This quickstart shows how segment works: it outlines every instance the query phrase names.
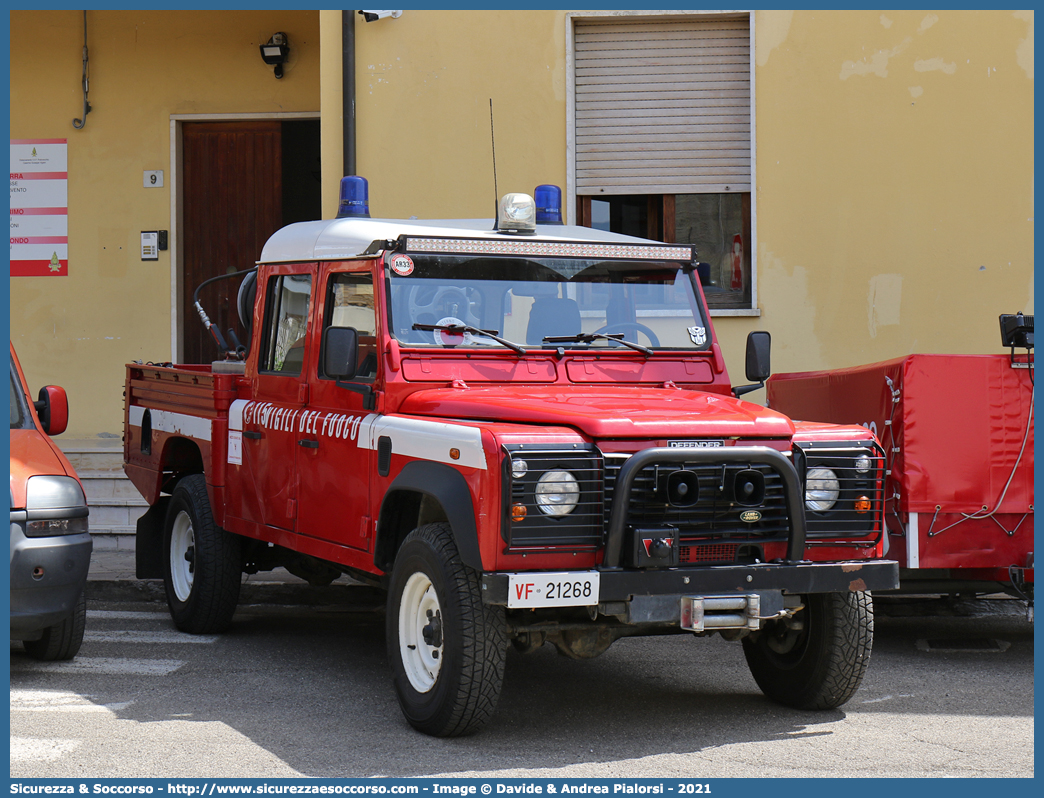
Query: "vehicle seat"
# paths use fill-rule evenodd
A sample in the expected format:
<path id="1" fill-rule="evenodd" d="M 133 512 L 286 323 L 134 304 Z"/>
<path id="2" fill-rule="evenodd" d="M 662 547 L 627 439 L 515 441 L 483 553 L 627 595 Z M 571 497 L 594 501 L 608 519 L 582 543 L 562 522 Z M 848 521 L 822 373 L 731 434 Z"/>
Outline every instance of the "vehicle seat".
<path id="1" fill-rule="evenodd" d="M 582 330 L 579 306 L 575 300 L 567 298 L 550 298 L 544 297 L 536 299 L 531 307 L 526 336 L 527 344 L 541 344 L 544 336 L 562 336 L 579 334 Z"/>

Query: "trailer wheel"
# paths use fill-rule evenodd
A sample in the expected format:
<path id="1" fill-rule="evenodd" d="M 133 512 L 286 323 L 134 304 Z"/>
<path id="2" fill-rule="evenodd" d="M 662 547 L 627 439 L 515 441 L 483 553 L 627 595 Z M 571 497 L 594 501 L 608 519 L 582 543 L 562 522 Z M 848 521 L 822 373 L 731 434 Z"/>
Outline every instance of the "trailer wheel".
<path id="1" fill-rule="evenodd" d="M 452 737 L 473 733 L 494 714 L 503 680 L 507 643 L 506 623 L 504 609 L 482 604 L 478 573 L 462 563 L 449 526 L 445 522 L 418 527 L 406 539 L 395 557 L 388 598 L 387 627 L 388 655 L 392 667 L 395 690 L 407 721 L 417 730 L 437 737 Z"/>
<path id="2" fill-rule="evenodd" d="M 861 683 L 870 659 L 873 633 L 872 599 L 869 592 L 811 594 L 805 597 L 805 607 L 794 619 L 801 622 L 797 628 L 782 621 L 772 621 L 755 636 L 743 640 L 744 652 L 752 675 L 765 695 L 782 704 L 800 709 L 831 709 L 841 706 L 854 695 Z"/>
<path id="3" fill-rule="evenodd" d="M 242 569 L 240 541 L 238 537 L 218 527 L 214 522 L 203 474 L 195 474 L 183 478 L 174 490 L 168 509 L 164 532 L 164 583 L 169 609 L 175 624 L 180 630 L 194 634 L 216 633 L 225 630 L 230 624 L 238 602 Z"/>
<path id="4" fill-rule="evenodd" d="M 86 596 L 81 592 L 71 615 L 60 622 L 44 629 L 41 639 L 23 642 L 24 649 L 32 658 L 43 661 L 71 660 L 78 652 L 81 646 L 84 634 L 86 615 Z"/>

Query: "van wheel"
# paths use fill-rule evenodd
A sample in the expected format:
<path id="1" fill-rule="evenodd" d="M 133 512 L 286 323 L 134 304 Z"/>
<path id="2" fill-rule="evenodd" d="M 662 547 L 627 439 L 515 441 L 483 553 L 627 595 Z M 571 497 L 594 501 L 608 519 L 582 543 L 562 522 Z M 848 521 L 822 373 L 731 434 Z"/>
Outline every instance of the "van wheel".
<path id="1" fill-rule="evenodd" d="M 502 686 L 508 640 L 504 608 L 484 605 L 480 596 L 479 573 L 462 564 L 449 525 L 443 523 L 420 526 L 407 537 L 394 560 L 388 600 L 387 625 L 388 654 L 393 671 L 395 689 L 406 720 L 417 730 L 437 737 L 452 737 L 473 733 L 493 715 Z"/>
<path id="2" fill-rule="evenodd" d="M 77 654 L 81 646 L 84 634 L 86 615 L 86 596 L 81 592 L 71 615 L 59 623 L 46 628 L 39 640 L 23 641 L 24 649 L 32 658 L 43 661 L 70 660 Z"/>
<path id="3" fill-rule="evenodd" d="M 194 634 L 216 633 L 225 630 L 230 624 L 238 602 L 242 569 L 240 541 L 238 537 L 220 528 L 214 523 L 204 477 L 201 473 L 184 477 L 174 490 L 167 512 L 164 533 L 164 583 L 169 609 L 175 624 L 180 630 Z"/>
<path id="4" fill-rule="evenodd" d="M 784 621 L 772 621 L 756 635 L 744 639 L 743 644 L 747 663 L 756 682 L 765 695 L 782 704 L 804 710 L 833 709 L 846 703 L 858 689 L 868 666 L 872 647 L 873 621 L 872 599 L 869 592 L 814 594 L 805 596 L 805 607 L 793 619 L 802 623 L 789 625 Z"/>

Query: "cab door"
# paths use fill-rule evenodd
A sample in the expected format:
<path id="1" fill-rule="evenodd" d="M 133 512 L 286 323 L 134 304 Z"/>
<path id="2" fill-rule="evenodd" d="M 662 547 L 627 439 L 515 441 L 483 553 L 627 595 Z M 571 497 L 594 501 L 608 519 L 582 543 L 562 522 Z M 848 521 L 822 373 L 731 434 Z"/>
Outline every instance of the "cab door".
<path id="1" fill-rule="evenodd" d="M 296 429 L 308 400 L 308 370 L 312 365 L 314 346 L 311 340 L 314 325 L 311 321 L 316 270 L 315 264 L 295 264 L 275 267 L 268 272 L 256 372 L 252 376 L 252 401 L 243 412 L 242 473 L 254 482 L 252 490 L 244 491 L 259 497 L 258 506 L 244 508 L 250 520 L 286 530 L 293 530 L 298 507 L 297 446 Z"/>
<path id="2" fill-rule="evenodd" d="M 303 538 L 311 538 L 354 549 L 370 550 L 374 524 L 368 514 L 370 481 L 376 453 L 362 446 L 373 412 L 373 391 L 379 377 L 379 357 L 373 274 L 368 262 L 337 264 L 322 276 L 320 307 L 316 316 L 321 320 L 312 351 L 318 354 L 316 362 L 309 365 L 309 405 L 296 435 L 299 488 L 299 506 L 296 532 Z M 352 388 L 338 386 L 335 379 L 326 375 L 323 365 L 322 332 L 331 327 L 351 327 L 357 331 L 359 339 L 358 372 L 350 382 Z"/>

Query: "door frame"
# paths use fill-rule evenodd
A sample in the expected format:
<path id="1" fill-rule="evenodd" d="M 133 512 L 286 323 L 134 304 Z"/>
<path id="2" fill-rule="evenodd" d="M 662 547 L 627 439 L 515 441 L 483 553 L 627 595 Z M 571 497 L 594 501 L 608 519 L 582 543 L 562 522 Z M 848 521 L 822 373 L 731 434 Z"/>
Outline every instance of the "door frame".
<path id="1" fill-rule="evenodd" d="M 183 230 L 180 222 L 183 217 L 183 152 L 182 125 L 186 122 L 255 121 L 270 120 L 283 121 L 321 119 L 321 112 L 299 112 L 250 113 L 170 114 L 170 173 L 169 177 L 170 197 L 170 232 L 169 236 L 170 262 L 170 326 L 171 360 L 175 363 L 181 363 L 184 355 L 180 333 L 186 324 L 194 323 L 192 319 L 184 319 L 181 299 L 184 281 L 183 244 Z"/>

